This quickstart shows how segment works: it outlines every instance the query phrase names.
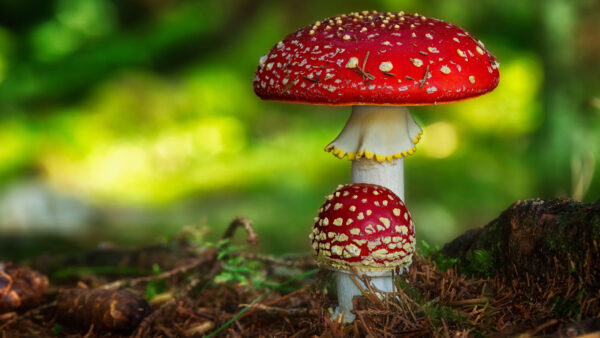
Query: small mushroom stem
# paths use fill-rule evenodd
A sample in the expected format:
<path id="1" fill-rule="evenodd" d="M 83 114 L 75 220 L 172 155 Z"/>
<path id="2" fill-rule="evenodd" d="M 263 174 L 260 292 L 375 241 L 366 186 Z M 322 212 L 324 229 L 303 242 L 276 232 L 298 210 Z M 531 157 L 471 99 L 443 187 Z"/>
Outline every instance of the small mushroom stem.
<path id="1" fill-rule="evenodd" d="M 338 137 L 327 146 L 326 150 L 341 158 L 346 156 L 353 161 L 352 172 L 352 182 L 377 184 L 388 188 L 404 200 L 404 157 L 411 154 L 416 150 L 415 146 L 422 134 L 421 129 L 412 117 L 407 107 L 403 106 L 389 106 L 355 105 L 352 109 L 352 114 Z"/>
<path id="2" fill-rule="evenodd" d="M 352 162 L 352 183 L 365 183 L 381 185 L 391 190 L 404 201 L 404 158 L 395 159 L 390 162 L 378 162 L 364 158 L 357 159 Z"/>
<path id="3" fill-rule="evenodd" d="M 339 271 L 335 272 L 338 298 L 338 307 L 335 309 L 334 318 L 344 313 L 344 323 L 351 323 L 355 318 L 354 312 L 352 314 L 353 306 L 352 300 L 356 296 L 362 295 L 362 292 L 351 278 L 352 274 L 344 271 Z M 377 290 L 378 296 L 382 297 L 384 293 L 390 293 L 394 291 L 393 281 L 391 273 L 382 273 L 376 274 L 364 273 L 370 277 L 370 284 L 373 289 Z M 361 279 L 355 277 L 356 282 L 366 291 L 368 289 Z"/>

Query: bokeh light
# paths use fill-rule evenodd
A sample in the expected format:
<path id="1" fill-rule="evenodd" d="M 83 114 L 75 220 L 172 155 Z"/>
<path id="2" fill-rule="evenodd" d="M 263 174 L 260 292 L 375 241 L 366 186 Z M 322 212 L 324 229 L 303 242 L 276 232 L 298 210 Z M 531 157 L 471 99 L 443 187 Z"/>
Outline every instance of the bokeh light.
<path id="1" fill-rule="evenodd" d="M 600 15 L 600 4 L 590 1 L 553 0 L 541 3 L 531 0 L 512 2 L 464 0 L 427 2 L 382 0 L 334 2 L 312 1 L 165 1 L 51 0 L 35 9 L 0 3 L 0 211 L 0 235 L 18 233 L 27 236 L 59 234 L 86 247 L 105 241 L 126 244 L 152 243 L 177 233 L 185 225 L 206 223 L 214 239 L 232 218 L 243 214 L 254 221 L 264 252 L 308 252 L 307 236 L 318 205 L 338 184 L 350 182 L 350 161 L 337 159 L 322 150 L 338 134 L 349 114 L 351 108 L 306 105 L 262 101 L 254 95 L 251 84 L 259 57 L 285 36 L 300 27 L 335 14 L 364 9 L 415 12 L 453 22 L 483 41 L 500 60 L 501 83 L 491 94 L 450 104 L 410 108 L 425 131 L 416 153 L 406 160 L 407 203 L 416 222 L 418 239 L 440 245 L 469 228 L 485 224 L 514 201 L 529 198 L 571 197 L 589 202 L 598 199 L 600 166 L 595 164 L 600 148 L 600 72 L 598 63 L 600 32 L 592 19 Z M 28 257 L 40 252 L 3 252 L 0 245 L 0 255 Z"/>

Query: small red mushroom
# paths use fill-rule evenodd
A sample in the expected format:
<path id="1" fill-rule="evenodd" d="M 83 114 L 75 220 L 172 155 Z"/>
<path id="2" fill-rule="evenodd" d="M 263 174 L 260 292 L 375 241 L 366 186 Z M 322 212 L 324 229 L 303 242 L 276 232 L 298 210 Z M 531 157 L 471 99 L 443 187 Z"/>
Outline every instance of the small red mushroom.
<path id="1" fill-rule="evenodd" d="M 407 109 L 407 105 L 426 105 L 456 101 L 480 95 L 493 90 L 499 82 L 498 64 L 495 57 L 485 49 L 483 44 L 463 29 L 443 21 L 415 14 L 363 11 L 327 18 L 305 27 L 287 36 L 260 59 L 254 82 L 254 90 L 261 99 L 328 105 L 353 105 L 352 114 L 339 136 L 325 148 L 339 158 L 347 157 L 353 161 L 352 172 L 353 182 L 378 184 L 388 187 L 404 200 L 403 158 L 414 152 L 422 132 Z"/>
<path id="2" fill-rule="evenodd" d="M 415 248 L 414 225 L 410 215 L 402 200 L 390 190 L 382 186 L 370 184 L 351 184 L 339 187 L 333 194 L 326 197 L 325 203 L 321 206 L 310 236 L 315 255 L 318 262 L 336 271 L 339 307 L 335 310 L 337 314 L 344 313 L 344 321 L 351 322 L 354 318 L 352 312 L 352 297 L 362 294 L 350 277 L 352 268 L 356 268 L 361 273 L 370 276 L 372 286 L 382 292 L 393 292 L 392 271 L 402 272 L 410 266 Z"/>

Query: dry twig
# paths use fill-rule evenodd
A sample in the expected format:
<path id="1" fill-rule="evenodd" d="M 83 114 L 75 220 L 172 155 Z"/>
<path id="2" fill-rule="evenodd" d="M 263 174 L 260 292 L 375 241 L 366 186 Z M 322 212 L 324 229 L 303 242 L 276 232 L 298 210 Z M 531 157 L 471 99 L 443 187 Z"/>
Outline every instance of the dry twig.
<path id="1" fill-rule="evenodd" d="M 250 244 L 254 245 L 258 245 L 258 237 L 254 231 L 252 227 L 252 221 L 244 217 L 240 216 L 235 218 L 229 225 L 229 226 L 223 235 L 221 240 L 231 239 L 234 235 L 237 228 L 241 226 L 246 230 L 248 236 L 247 240 Z"/>

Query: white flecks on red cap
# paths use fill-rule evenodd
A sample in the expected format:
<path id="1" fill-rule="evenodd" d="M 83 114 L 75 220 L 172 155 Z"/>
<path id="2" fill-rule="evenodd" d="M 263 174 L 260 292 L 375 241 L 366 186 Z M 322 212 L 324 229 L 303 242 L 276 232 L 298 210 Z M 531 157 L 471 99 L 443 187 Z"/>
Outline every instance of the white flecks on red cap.
<path id="1" fill-rule="evenodd" d="M 321 208 L 310 236 L 315 254 L 319 262 L 338 269 L 349 269 L 354 266 L 363 271 L 391 270 L 398 266 L 403 267 L 410 265 L 415 246 L 414 225 L 407 209 L 401 199 L 388 189 L 381 186 L 369 184 L 351 184 L 338 188 L 331 199 Z M 339 207 L 327 208 L 331 204 Z M 326 221 L 330 219 L 334 222 Z"/>
<path id="2" fill-rule="evenodd" d="M 374 12 L 356 13 L 328 18 L 299 30 L 276 44 L 269 53 L 260 59 L 254 84 L 255 93 L 262 98 L 266 99 L 324 104 L 427 104 L 454 101 L 483 94 L 495 88 L 499 80 L 496 58 L 465 30 L 440 20 L 405 14 L 380 13 Z M 447 64 L 454 64 L 459 72 L 428 72 L 423 65 L 429 65 L 435 70 Z M 474 76 L 478 81 L 471 82 L 468 76 Z M 394 72 L 387 71 L 392 64 Z"/>

